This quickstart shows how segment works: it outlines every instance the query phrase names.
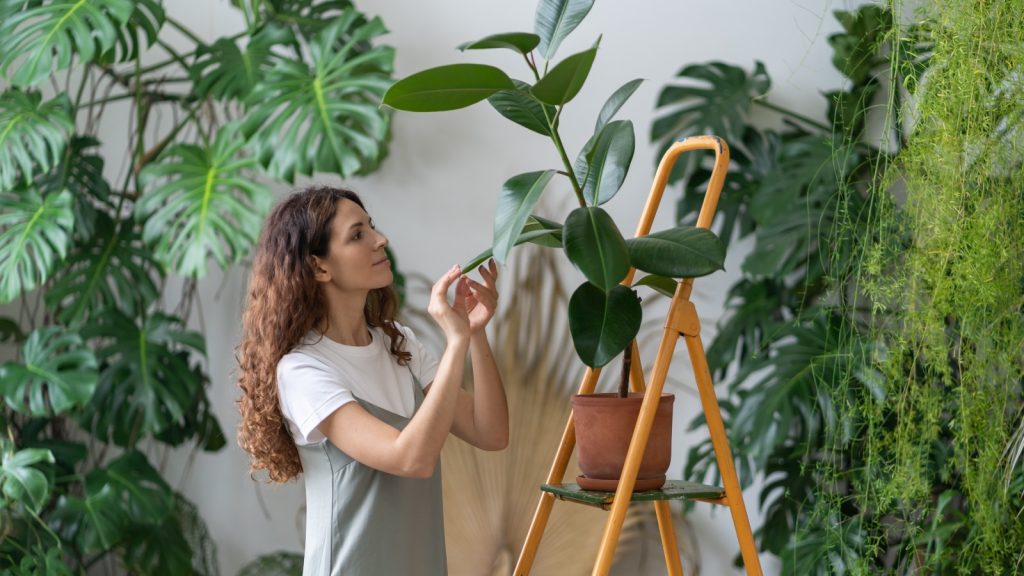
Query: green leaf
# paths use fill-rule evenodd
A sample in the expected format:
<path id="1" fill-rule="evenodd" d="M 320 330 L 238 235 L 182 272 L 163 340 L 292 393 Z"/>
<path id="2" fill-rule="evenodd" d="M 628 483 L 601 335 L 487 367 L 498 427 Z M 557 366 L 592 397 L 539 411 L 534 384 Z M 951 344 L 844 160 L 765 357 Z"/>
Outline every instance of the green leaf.
<path id="1" fill-rule="evenodd" d="M 562 248 L 562 237 L 563 229 L 560 224 L 531 214 L 527 220 L 513 246 L 528 242 L 551 248 Z M 467 271 L 472 270 L 493 256 L 493 250 L 488 248 L 465 264 L 462 269 Z"/>
<path id="2" fill-rule="evenodd" d="M 553 105 L 561 105 L 573 99 L 582 87 L 588 75 L 596 55 L 597 48 L 593 48 L 568 57 L 553 68 L 532 87 L 531 93 L 541 102 Z"/>
<path id="3" fill-rule="evenodd" d="M 539 53 L 547 60 L 551 60 L 564 38 L 576 28 L 589 12 L 593 4 L 593 0 L 541 0 L 538 5 L 535 20 L 535 31 L 540 38 Z"/>
<path id="4" fill-rule="evenodd" d="M 119 28 L 127 23 L 136 8 L 131 0 L 57 0 L 16 12 L 0 22 L 0 71 L 9 78 L 13 85 L 21 87 L 36 85 L 47 79 L 51 73 L 70 67 L 73 55 L 81 63 L 92 62 L 114 47 L 119 37 Z M 9 74 L 13 64 L 17 64 L 14 74 Z"/>
<path id="5" fill-rule="evenodd" d="M 288 28 L 274 24 L 268 24 L 251 37 L 244 50 L 240 49 L 234 40 L 227 38 L 221 38 L 212 45 L 202 45 L 197 49 L 195 63 L 189 68 L 189 74 L 193 81 L 195 93 L 201 97 L 211 97 L 218 100 L 235 99 L 245 100 L 267 72 L 274 55 L 272 47 L 296 41 Z"/>
<path id="6" fill-rule="evenodd" d="M 89 240 L 95 232 L 98 214 L 97 205 L 106 207 L 113 211 L 116 207 L 110 203 L 110 187 L 103 175 L 105 159 L 96 152 L 101 142 L 90 136 L 76 136 L 72 137 L 64 152 L 62 161 L 45 174 L 36 179 L 36 186 L 43 195 L 60 192 L 66 188 L 71 193 L 74 199 L 73 209 L 75 225 L 73 235 L 76 242 Z"/>
<path id="7" fill-rule="evenodd" d="M 198 367 L 190 364 L 190 352 L 205 353 L 202 336 L 195 332 L 183 330 L 179 319 L 163 314 L 155 314 L 144 319 L 140 326 L 131 318 L 115 310 L 97 316 L 83 331 L 84 336 L 101 338 L 103 343 L 97 352 L 102 367 L 96 392 L 81 418 L 82 423 L 98 437 L 121 446 L 131 447 L 145 436 L 160 434 L 173 426 L 184 426 L 203 396 L 205 377 Z"/>
<path id="8" fill-rule="evenodd" d="M 525 55 L 532 51 L 539 43 L 540 39 L 536 34 L 514 32 L 491 35 L 479 40 L 458 45 L 458 49 L 463 51 L 467 50 L 490 49 L 500 48 L 513 50 L 521 54 Z"/>
<path id="9" fill-rule="evenodd" d="M 500 91 L 489 97 L 488 101 L 496 111 L 506 118 L 528 129 L 545 136 L 552 136 L 550 121 L 554 119 L 557 109 L 553 106 L 539 102 L 530 92 L 531 85 L 519 80 L 513 79 L 516 90 L 506 90 Z"/>
<path id="10" fill-rule="evenodd" d="M 85 553 L 109 550 L 141 529 L 158 525 L 168 520 L 173 507 L 173 493 L 171 489 L 141 453 L 131 450 L 110 463 L 107 467 L 94 470 L 87 475 L 85 481 L 85 497 L 65 496 L 58 503 L 54 516 L 58 530 L 65 539 L 72 541 Z"/>
<path id="11" fill-rule="evenodd" d="M 372 39 L 386 31 L 378 17 L 360 26 L 362 15 L 350 8 L 333 23 L 318 34 L 309 45 L 312 68 L 303 61 L 280 57 L 247 99 L 251 108 L 243 129 L 264 166 L 273 177 L 293 182 L 296 174 L 312 175 L 318 172 L 333 172 L 345 178 L 374 171 L 387 152 L 386 144 L 390 136 L 390 118 L 387 112 L 379 107 L 380 99 L 389 85 L 393 67 L 394 49 L 384 46 L 366 47 Z"/>
<path id="12" fill-rule="evenodd" d="M 340 18 L 347 17 L 347 11 L 353 9 L 353 4 L 348 0 L 318 0 L 314 2 L 307 0 L 247 0 L 257 4 L 255 11 L 261 12 L 256 20 L 260 22 L 287 25 L 298 35 L 308 38 L 314 37 Z M 362 13 L 352 22 L 356 29 L 368 22 Z M 350 40 L 349 35 L 345 34 L 338 40 L 344 45 Z M 238 6 L 239 0 L 233 0 Z"/>
<path id="13" fill-rule="evenodd" d="M 626 243 L 610 215 L 599 207 L 581 207 L 572 211 L 566 220 L 563 241 L 565 251 L 573 265 L 592 283 L 606 292 L 612 290 L 628 274 L 630 267 L 630 258 Z"/>
<path id="14" fill-rule="evenodd" d="M 720 239 L 710 230 L 688 226 L 680 226 L 671 229 L 628 240 L 629 256 L 634 267 L 649 273 L 675 278 L 691 278 L 703 276 L 724 268 L 725 249 Z"/>
<path id="15" fill-rule="evenodd" d="M 670 298 L 674 297 L 675 292 L 679 282 L 672 278 L 653 274 L 649 274 L 633 284 L 634 288 L 638 286 L 646 286 L 665 296 Z"/>
<path id="16" fill-rule="evenodd" d="M 621 187 L 627 175 L 635 147 L 635 138 L 632 122 L 626 120 L 610 122 L 586 145 L 574 165 L 577 179 L 583 190 L 584 199 L 592 205 L 601 205 L 612 199 Z"/>
<path id="17" fill-rule="evenodd" d="M 834 15 L 844 28 L 844 32 L 833 34 L 828 37 L 828 41 L 833 50 L 832 62 L 836 69 L 852 81 L 855 86 L 863 85 L 868 81 L 874 69 L 886 62 L 878 54 L 885 45 L 885 36 L 889 34 L 893 27 L 893 16 L 891 11 L 876 5 L 866 5 L 853 12 L 835 11 Z"/>
<path id="18" fill-rule="evenodd" d="M 233 127 L 225 126 L 218 132 L 214 141 L 206 148 L 190 144 L 177 144 L 166 150 L 157 163 L 148 165 L 139 176 L 144 191 L 135 208 L 136 218 L 144 222 L 143 237 L 146 244 L 154 247 L 156 259 L 183 276 L 202 277 L 206 274 L 208 258 L 212 256 L 223 269 L 244 257 L 255 242 L 265 214 L 271 202 L 270 190 L 245 173 L 257 167 L 256 159 L 240 154 L 245 142 Z"/>
<path id="19" fill-rule="evenodd" d="M 46 475 L 32 466 L 39 462 L 54 463 L 54 456 L 47 450 L 32 448 L 28 448 L 13 452 L 4 452 L 0 469 L 0 484 L 6 502 L 20 502 L 37 514 L 47 502 L 51 487 Z"/>
<path id="20" fill-rule="evenodd" d="M 156 43 L 160 31 L 165 21 L 165 14 L 162 6 L 158 0 L 133 0 L 134 8 L 125 26 L 117 28 L 117 44 L 113 49 L 105 53 L 98 59 L 102 62 L 123 62 L 132 60 Z M 144 43 L 140 33 L 144 36 Z"/>
<path id="21" fill-rule="evenodd" d="M 277 552 L 258 557 L 241 569 L 238 576 L 301 576 L 303 571 L 303 555 L 298 553 L 284 552 Z"/>
<path id="22" fill-rule="evenodd" d="M 0 94 L 0 190 L 9 191 L 19 181 L 26 185 L 30 184 L 34 175 L 48 171 L 59 163 L 73 125 L 71 114 L 71 104 L 65 93 L 42 104 L 40 93 L 10 90 Z"/>
<path id="23" fill-rule="evenodd" d="M 581 360 L 588 366 L 595 368 L 603 367 L 626 348 L 638 333 L 642 319 L 642 311 L 639 299 L 634 291 L 627 287 L 618 285 L 606 292 L 586 281 L 571 296 L 569 304 L 569 325 L 575 349 Z"/>
<path id="24" fill-rule="evenodd" d="M 71 242 L 71 230 L 74 222 L 72 210 L 72 199 L 68 190 L 57 194 L 50 194 L 43 198 L 33 190 L 25 190 L 17 194 L 0 194 L 0 302 L 8 302 L 44 283 L 49 277 L 58 261 L 64 259 Z"/>
<path id="25" fill-rule="evenodd" d="M 546 186 L 556 172 L 553 169 L 516 175 L 504 183 L 497 205 L 495 223 L 493 245 L 494 255 L 498 263 L 504 264 L 512 247 L 522 231 L 523 227 Z"/>
<path id="26" fill-rule="evenodd" d="M 65 263 L 64 270 L 44 296 L 47 305 L 65 325 L 73 325 L 95 313 L 115 307 L 127 314 L 133 314 L 148 307 L 160 294 L 154 279 L 162 280 L 159 264 L 153 259 L 129 221 L 121 222 L 120 227 L 104 213 L 99 217 L 97 234 L 87 242 L 77 244 Z"/>
<path id="27" fill-rule="evenodd" d="M 383 99 L 383 104 L 399 110 L 418 112 L 430 112 L 454 110 L 472 105 L 502 90 L 512 90 L 516 87 L 506 73 L 496 67 L 478 64 L 452 64 L 422 71 L 395 82 L 387 91 Z"/>
<path id="28" fill-rule="evenodd" d="M 171 517 L 166 521 L 155 524 L 149 524 L 133 529 L 127 539 L 125 546 L 124 563 L 130 573 L 154 576 L 173 576 L 202 573 L 193 571 L 193 551 L 183 533 L 177 518 Z"/>
<path id="29" fill-rule="evenodd" d="M 0 367 L 0 388 L 8 406 L 17 412 L 38 416 L 52 416 L 86 404 L 92 396 L 97 383 L 97 361 L 90 349 L 84 346 L 79 335 L 57 326 L 48 326 L 32 332 L 22 348 L 22 363 L 8 361 Z"/>
<path id="30" fill-rule="evenodd" d="M 4 317 L 0 317 L 0 343 L 15 342 L 19 342 L 24 341 L 25 337 L 16 321 L 10 318 Z"/>
<path id="31" fill-rule="evenodd" d="M 669 85 L 660 92 L 656 109 L 663 114 L 652 124 L 651 140 L 666 143 L 696 134 L 710 134 L 719 136 L 730 142 L 740 139 L 745 127 L 745 121 L 753 100 L 766 94 L 770 86 L 770 81 L 763 65 L 759 60 L 750 76 L 741 68 L 719 62 L 686 66 L 676 76 L 684 85 Z"/>
<path id="32" fill-rule="evenodd" d="M 635 91 L 643 81 L 643 79 L 635 79 L 626 83 L 616 90 L 609 98 L 602 107 L 595 125 L 594 133 L 598 134 L 617 112 Z"/>

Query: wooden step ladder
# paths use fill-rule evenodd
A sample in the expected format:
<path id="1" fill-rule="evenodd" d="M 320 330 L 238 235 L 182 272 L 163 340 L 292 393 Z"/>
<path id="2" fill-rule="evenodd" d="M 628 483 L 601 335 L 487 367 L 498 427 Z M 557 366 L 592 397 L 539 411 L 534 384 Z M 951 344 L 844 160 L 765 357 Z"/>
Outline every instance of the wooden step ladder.
<path id="1" fill-rule="evenodd" d="M 514 571 L 515 576 L 525 576 L 529 574 L 554 503 L 558 499 L 602 507 L 610 512 L 592 574 L 603 576 L 609 572 L 629 503 L 641 501 L 653 502 L 656 513 L 668 574 L 682 576 L 683 572 L 675 537 L 669 501 L 679 499 L 699 500 L 729 507 L 747 575 L 761 576 L 762 571 L 700 335 L 700 322 L 694 305 L 690 300 L 693 278 L 678 281 L 667 315 L 649 386 L 645 386 L 643 373 L 636 342 L 632 342 L 633 360 L 630 372 L 631 389 L 645 394 L 616 493 L 581 490 L 578 485 L 562 483 L 575 443 L 575 431 L 571 413 L 566 424 L 561 441 L 545 484 L 541 486 L 541 497 Z M 677 341 L 680 336 L 685 339 L 724 488 L 670 480 L 661 490 L 633 493 L 636 478 Z M 697 227 L 710 228 L 729 164 L 729 150 L 725 141 L 713 136 L 698 136 L 677 141 L 663 155 L 635 235 L 639 237 L 649 233 L 671 171 L 678 157 L 686 151 L 711 150 L 715 152 L 715 163 L 697 222 Z M 579 394 L 588 394 L 594 391 L 601 370 L 588 368 L 579 387 Z M 630 287 L 635 272 L 632 268 L 622 284 Z"/>

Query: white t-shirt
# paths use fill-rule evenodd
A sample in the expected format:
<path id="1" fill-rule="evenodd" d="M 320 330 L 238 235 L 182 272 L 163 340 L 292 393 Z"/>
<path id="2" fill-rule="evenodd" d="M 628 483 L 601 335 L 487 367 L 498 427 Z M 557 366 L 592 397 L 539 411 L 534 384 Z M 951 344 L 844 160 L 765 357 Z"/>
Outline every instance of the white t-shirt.
<path id="1" fill-rule="evenodd" d="M 291 434 L 297 445 L 316 444 L 326 439 L 316 427 L 336 410 L 345 404 L 359 399 L 404 417 L 411 417 L 415 408 L 411 378 L 414 373 L 422 388 L 431 384 L 437 371 L 438 362 L 423 346 L 410 329 L 395 323 L 406 336 L 404 347 L 412 356 L 408 366 L 400 366 L 389 351 L 390 340 L 381 328 L 370 328 L 372 342 L 366 346 L 352 346 L 341 344 L 317 333 L 311 331 L 303 341 L 280 360 L 277 366 L 277 382 L 281 408 Z"/>

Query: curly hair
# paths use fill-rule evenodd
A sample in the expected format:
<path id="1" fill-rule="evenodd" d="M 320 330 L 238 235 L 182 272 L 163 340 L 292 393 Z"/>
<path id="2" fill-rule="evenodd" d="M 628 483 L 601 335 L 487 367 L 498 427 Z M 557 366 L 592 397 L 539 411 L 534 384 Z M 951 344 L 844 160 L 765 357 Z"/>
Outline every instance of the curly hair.
<path id="1" fill-rule="evenodd" d="M 250 454 L 250 473 L 266 469 L 272 482 L 284 483 L 303 472 L 297 449 L 288 430 L 280 407 L 276 373 L 277 363 L 312 330 L 324 326 L 327 310 L 319 283 L 314 279 L 313 256 L 326 257 L 330 243 L 331 225 L 339 200 L 350 200 L 365 209 L 359 197 L 352 191 L 328 187 L 313 187 L 292 194 L 274 208 L 265 222 L 255 254 L 249 281 L 241 341 L 238 348 L 239 384 L 242 394 L 238 401 L 241 418 L 237 437 L 239 445 Z M 389 338 L 389 350 L 400 365 L 407 365 L 412 355 L 404 350 L 405 336 L 394 323 L 398 300 L 392 286 L 370 291 L 363 311 L 369 327 L 380 327 Z"/>

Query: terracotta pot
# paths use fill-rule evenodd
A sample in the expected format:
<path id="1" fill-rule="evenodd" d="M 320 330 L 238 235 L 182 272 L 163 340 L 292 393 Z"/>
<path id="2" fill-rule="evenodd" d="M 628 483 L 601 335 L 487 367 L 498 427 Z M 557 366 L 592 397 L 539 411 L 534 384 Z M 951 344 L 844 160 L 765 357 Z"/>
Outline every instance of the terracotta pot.
<path id="1" fill-rule="evenodd" d="M 643 395 L 639 393 L 631 393 L 628 398 L 619 398 L 617 393 L 603 394 L 574 395 L 571 402 L 575 427 L 577 460 L 582 473 L 576 480 L 582 488 L 590 490 L 612 491 L 616 489 L 642 403 Z M 662 394 L 634 488 L 634 492 L 660 488 L 664 484 L 671 457 L 671 450 L 673 394 Z"/>

